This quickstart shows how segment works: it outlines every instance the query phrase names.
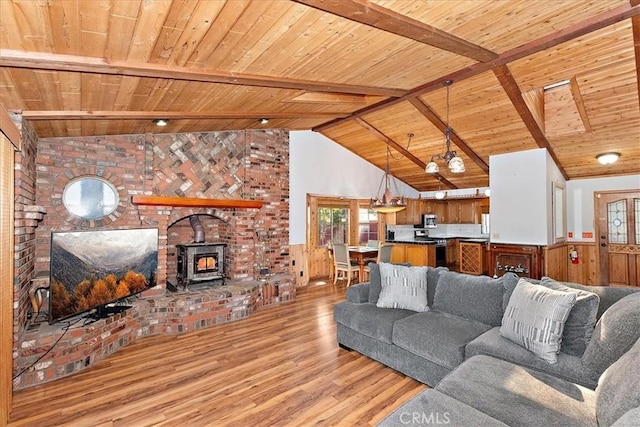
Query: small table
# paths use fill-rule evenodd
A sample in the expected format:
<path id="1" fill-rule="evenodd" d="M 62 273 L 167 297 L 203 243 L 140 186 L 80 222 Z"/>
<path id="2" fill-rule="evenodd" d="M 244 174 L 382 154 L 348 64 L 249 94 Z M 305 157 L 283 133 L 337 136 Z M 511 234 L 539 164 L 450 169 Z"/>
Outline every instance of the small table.
<path id="1" fill-rule="evenodd" d="M 358 261 L 359 265 L 359 280 L 363 282 L 364 266 L 364 260 L 368 258 L 377 258 L 379 249 L 377 247 L 359 246 L 348 246 L 349 257 Z"/>

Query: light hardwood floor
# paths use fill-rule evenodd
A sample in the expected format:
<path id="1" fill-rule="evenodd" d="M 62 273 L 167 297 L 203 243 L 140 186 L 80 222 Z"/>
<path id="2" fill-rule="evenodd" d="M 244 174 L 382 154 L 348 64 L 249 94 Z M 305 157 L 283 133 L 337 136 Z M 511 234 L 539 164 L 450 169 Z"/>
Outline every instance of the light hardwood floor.
<path id="1" fill-rule="evenodd" d="M 296 302 L 260 310 L 247 319 L 179 336 L 161 336 L 141 339 L 93 367 L 70 377 L 15 393 L 10 426 L 276 426 L 358 426 L 375 425 L 402 403 L 427 387 L 358 353 L 339 348 L 336 342 L 332 308 L 335 303 L 345 299 L 344 283 L 322 285 L 315 282 L 305 288 L 299 288 Z"/>

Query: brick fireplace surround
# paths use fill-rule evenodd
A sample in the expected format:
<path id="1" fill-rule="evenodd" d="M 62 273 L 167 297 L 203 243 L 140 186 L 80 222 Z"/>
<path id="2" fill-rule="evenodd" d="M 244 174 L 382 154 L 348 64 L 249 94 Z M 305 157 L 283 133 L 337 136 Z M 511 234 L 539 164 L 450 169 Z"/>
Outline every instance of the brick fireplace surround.
<path id="1" fill-rule="evenodd" d="M 14 375 L 14 390 L 58 379 L 86 368 L 139 338 L 160 334 L 179 334 L 247 317 L 256 310 L 295 299 L 295 283 L 289 272 L 288 240 L 289 160 L 288 133 L 282 130 L 256 130 L 201 133 L 131 135 L 38 139 L 28 122 L 23 122 L 18 114 L 13 119 L 22 132 L 22 151 L 16 153 L 16 198 L 15 221 L 16 255 L 14 285 Z M 141 228 L 159 228 L 157 286 L 128 301 L 132 307 L 122 313 L 85 325 L 80 321 L 64 331 L 65 323 L 34 325 L 30 317 L 31 305 L 28 293 L 32 282 L 48 277 L 51 232 Z M 167 280 L 174 280 L 176 269 L 176 244 L 193 243 L 193 231 L 187 218 L 197 214 L 204 227 L 206 242 L 226 243 L 225 269 L 227 286 L 173 293 L 166 290 Z M 102 220 L 86 221 L 67 212 L 61 200 L 64 187 L 71 179 L 84 175 L 98 175 L 112 182 L 120 193 L 119 205 L 115 212 Z M 222 209 L 135 205 L 130 202 L 133 195 L 259 200 L 265 205 L 259 209 Z M 256 280 L 259 269 L 267 259 L 272 275 L 265 281 Z"/>

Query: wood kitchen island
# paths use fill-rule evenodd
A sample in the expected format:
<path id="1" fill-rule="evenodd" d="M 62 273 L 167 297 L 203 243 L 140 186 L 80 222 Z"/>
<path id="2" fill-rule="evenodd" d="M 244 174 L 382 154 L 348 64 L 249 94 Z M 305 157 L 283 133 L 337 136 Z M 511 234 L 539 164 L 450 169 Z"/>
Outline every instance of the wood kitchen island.
<path id="1" fill-rule="evenodd" d="M 392 252 L 391 261 L 393 263 L 409 263 L 413 266 L 436 266 L 436 246 L 434 242 L 403 242 L 391 241 L 387 243 L 393 243 L 394 245 Z"/>

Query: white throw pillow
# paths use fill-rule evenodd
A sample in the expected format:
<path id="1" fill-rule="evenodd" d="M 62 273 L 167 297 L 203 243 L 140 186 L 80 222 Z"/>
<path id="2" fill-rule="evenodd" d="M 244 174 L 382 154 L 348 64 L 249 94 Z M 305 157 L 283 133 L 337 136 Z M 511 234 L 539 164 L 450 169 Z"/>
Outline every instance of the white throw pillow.
<path id="1" fill-rule="evenodd" d="M 503 316 L 500 334 L 504 337 L 522 346 L 541 358 L 552 364 L 557 362 L 557 355 L 560 350 L 564 326 L 567 318 L 576 301 L 576 294 L 572 292 L 564 292 L 532 284 L 521 278 L 515 288 Z"/>
<path id="2" fill-rule="evenodd" d="M 379 263 L 382 288 L 376 306 L 383 308 L 396 308 L 422 312 L 429 310 L 427 299 L 427 275 L 428 267 L 410 267 L 390 264 L 388 263 Z"/>

